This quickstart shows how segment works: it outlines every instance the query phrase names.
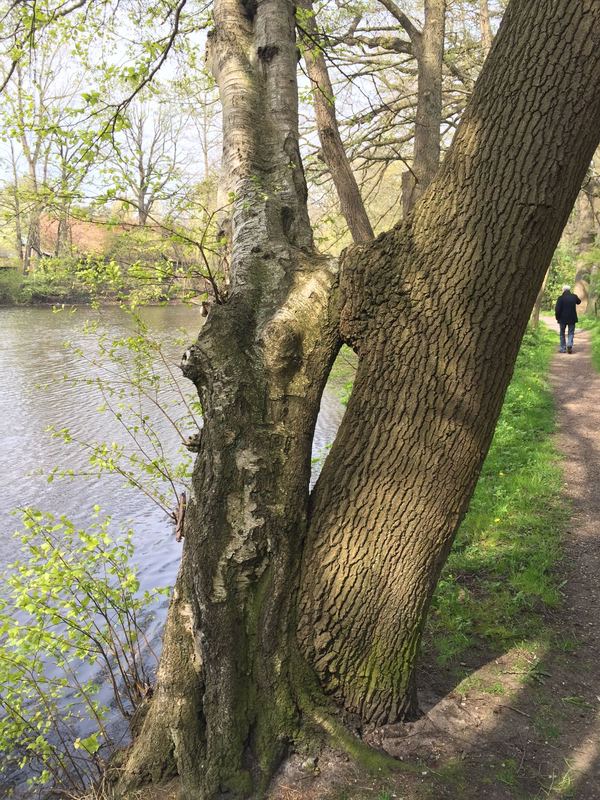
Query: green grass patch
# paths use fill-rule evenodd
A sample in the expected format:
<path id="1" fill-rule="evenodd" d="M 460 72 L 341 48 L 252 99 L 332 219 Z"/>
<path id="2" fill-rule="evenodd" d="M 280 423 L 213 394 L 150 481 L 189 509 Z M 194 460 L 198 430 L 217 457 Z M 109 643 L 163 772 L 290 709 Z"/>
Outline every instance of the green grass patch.
<path id="1" fill-rule="evenodd" d="M 358 361 L 357 355 L 347 345 L 343 345 L 334 363 L 328 378 L 328 386 L 334 390 L 343 404 L 347 404 L 352 388 Z"/>
<path id="2" fill-rule="evenodd" d="M 579 324 L 581 328 L 590 332 L 591 350 L 591 355 L 593 364 L 596 370 L 600 372 L 600 318 L 590 317 L 582 317 Z"/>
<path id="3" fill-rule="evenodd" d="M 562 494 L 562 476 L 551 435 L 554 429 L 554 407 L 547 379 L 548 367 L 555 348 L 555 334 L 541 325 L 537 331 L 528 331 L 524 337 L 512 381 L 507 392 L 492 444 L 467 515 L 460 529 L 436 591 L 425 635 L 425 647 L 441 663 L 456 665 L 471 648 L 500 651 L 539 634 L 543 626 L 542 611 L 558 604 L 561 596 L 556 566 L 561 554 L 560 542 L 568 514 Z"/>

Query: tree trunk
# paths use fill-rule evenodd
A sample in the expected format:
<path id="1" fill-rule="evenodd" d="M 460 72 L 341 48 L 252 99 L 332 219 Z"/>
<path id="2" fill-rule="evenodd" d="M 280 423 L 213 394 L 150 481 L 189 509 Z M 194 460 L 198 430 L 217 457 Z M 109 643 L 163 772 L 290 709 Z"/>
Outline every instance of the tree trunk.
<path id="1" fill-rule="evenodd" d="M 418 92 L 415 126 L 414 154 L 412 171 L 403 174 L 403 207 L 405 217 L 431 182 L 438 168 L 440 156 L 440 129 L 442 110 L 442 69 L 444 50 L 446 0 L 425 0 L 424 28 L 420 36 L 413 41 L 418 65 Z"/>
<path id="2" fill-rule="evenodd" d="M 325 689 L 369 722 L 385 722 L 416 713 L 414 665 L 430 596 L 473 489 L 491 437 L 530 310 L 600 134 L 600 8 L 595 0 L 513 0 L 442 171 L 406 223 L 345 256 L 340 291 L 342 335 L 360 354 L 356 383 L 344 421 L 307 510 L 311 441 L 323 383 L 337 347 L 332 269 L 313 252 L 298 145 L 293 4 L 279 0 L 216 0 L 211 40 L 212 62 L 222 96 L 227 183 L 234 193 L 231 233 L 231 290 L 226 303 L 215 305 L 185 363 L 185 373 L 197 383 L 204 410 L 204 426 L 186 518 L 183 560 L 169 617 L 157 691 L 123 774 L 124 788 L 176 769 L 186 798 L 259 797 L 297 727 L 302 692 L 295 677 L 295 599 L 302 552 L 299 638 Z"/>
<path id="3" fill-rule="evenodd" d="M 319 34 L 312 0 L 302 0 L 301 5 L 306 13 L 302 18 L 304 59 L 308 76 L 311 82 L 311 89 L 319 138 L 323 157 L 334 183 L 340 203 L 340 210 L 345 219 L 354 242 L 358 243 L 370 241 L 374 235 L 360 192 L 340 135 L 336 113 L 334 92 L 330 79 L 322 47 L 319 43 Z"/>
<path id="4" fill-rule="evenodd" d="M 11 158 L 11 164 L 13 179 L 12 190 L 14 207 L 15 243 L 16 256 L 21 271 L 23 271 L 23 242 L 21 218 L 21 208 L 19 192 L 19 184 L 17 168 L 17 161 L 14 148 L 14 144 L 11 138 L 9 143 Z"/>
<path id="5" fill-rule="evenodd" d="M 590 286 L 590 267 L 587 263 L 579 266 L 576 272 L 573 291 L 578 296 L 581 302 L 577 310 L 582 314 L 586 314 L 587 310 Z"/>
<path id="6" fill-rule="evenodd" d="M 334 272 L 328 260 L 315 254 L 306 203 L 306 189 L 298 145 L 295 22 L 292 0 L 265 0 L 257 4 L 218 0 L 214 7 L 215 28 L 209 40 L 209 59 L 221 92 L 223 107 L 225 183 L 234 196 L 231 220 L 231 286 L 226 304 L 214 304 L 197 341 L 185 358 L 184 373 L 196 383 L 202 403 L 204 424 L 186 517 L 183 559 L 168 620 L 157 692 L 125 769 L 122 785 L 127 788 L 176 770 L 181 777 L 184 798 L 261 796 L 299 725 L 295 677 L 295 599 L 306 520 L 312 439 L 323 386 L 339 345 L 332 307 Z"/>
<path id="7" fill-rule="evenodd" d="M 37 185 L 34 190 L 35 195 L 29 217 L 29 222 L 26 242 L 24 250 L 23 261 L 23 273 L 28 274 L 34 267 L 35 261 L 41 256 L 41 234 L 40 230 L 41 216 L 41 207 L 37 198 Z"/>
<path id="8" fill-rule="evenodd" d="M 370 723 L 388 723 L 416 714 L 415 663 L 427 609 L 441 569 L 470 498 L 487 451 L 531 308 L 600 136 L 600 5 L 594 0 L 548 0 L 538 3 L 518 0 L 510 5 L 441 172 L 406 223 L 368 245 L 348 253 L 342 264 L 342 333 L 360 356 L 354 388 L 343 422 L 314 492 L 304 561 L 299 634 L 307 657 L 315 666 L 322 684 L 340 702 Z"/>
<path id="9" fill-rule="evenodd" d="M 18 188 L 14 185 L 13 192 L 13 197 L 15 212 L 15 249 L 18 265 L 21 271 L 24 272 L 23 243 L 22 240 L 22 233 L 20 211 L 20 204 L 18 194 Z"/>
<path id="10" fill-rule="evenodd" d="M 549 274 L 549 270 L 547 270 L 545 274 L 539 291 L 536 298 L 530 319 L 530 323 L 534 330 L 539 327 L 539 320 L 546 286 Z"/>
<path id="11" fill-rule="evenodd" d="M 55 251 L 55 256 L 65 256 L 71 253 L 71 232 L 69 222 L 69 214 L 70 210 L 67 198 L 68 196 L 68 185 L 64 179 L 61 185 L 61 196 L 62 202 L 59 211 L 57 226 L 57 233 Z"/>
<path id="12" fill-rule="evenodd" d="M 493 40 L 493 37 L 491 25 L 488 0 L 479 0 L 480 11 L 479 14 L 481 40 L 484 51 L 487 54 L 491 48 Z"/>
<path id="13" fill-rule="evenodd" d="M 57 224 L 57 234 L 55 250 L 56 257 L 68 255 L 70 248 L 70 237 L 68 211 L 61 209 Z"/>

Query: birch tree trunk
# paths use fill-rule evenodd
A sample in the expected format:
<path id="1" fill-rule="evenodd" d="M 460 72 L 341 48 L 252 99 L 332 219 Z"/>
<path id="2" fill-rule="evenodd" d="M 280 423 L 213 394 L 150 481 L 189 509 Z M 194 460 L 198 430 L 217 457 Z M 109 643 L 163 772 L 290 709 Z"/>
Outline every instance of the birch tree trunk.
<path id="1" fill-rule="evenodd" d="M 125 788 L 178 771 L 185 798 L 260 796 L 299 727 L 295 679 L 295 599 L 306 520 L 312 439 L 323 386 L 339 344 L 333 307 L 334 266 L 314 251 L 306 203 L 307 195 L 298 142 L 297 56 L 294 5 L 290 0 L 264 0 L 258 3 L 217 0 L 214 6 L 215 27 L 209 42 L 209 57 L 223 103 L 225 186 L 234 196 L 230 229 L 230 288 L 226 303 L 214 305 L 195 345 L 185 357 L 184 373 L 196 383 L 202 403 L 204 426 L 193 478 L 193 495 L 187 507 L 182 565 L 170 610 L 156 694 L 139 737 L 131 752 L 122 783 Z"/>
<path id="2" fill-rule="evenodd" d="M 303 667 L 295 643 L 297 582 L 301 567 L 298 638 L 325 691 L 368 722 L 387 723 L 416 714 L 415 661 L 430 597 L 480 471 L 533 302 L 600 135 L 600 7 L 596 0 L 512 0 L 444 167 L 405 223 L 345 255 L 339 292 L 331 266 L 314 253 L 306 209 L 306 192 L 298 148 L 294 11 L 292 2 L 217 0 L 210 52 L 224 107 L 224 151 L 228 184 L 235 196 L 231 227 L 231 291 L 225 303 L 215 305 L 185 362 L 185 372 L 197 384 L 204 409 L 204 426 L 186 521 L 182 566 L 170 610 L 156 694 L 124 771 L 122 789 L 178 772 L 184 799 L 260 797 L 286 747 L 299 733 Z M 344 421 L 309 504 L 310 447 L 322 387 L 338 344 L 336 310 L 339 296 L 342 336 L 360 353 L 356 383 Z"/>

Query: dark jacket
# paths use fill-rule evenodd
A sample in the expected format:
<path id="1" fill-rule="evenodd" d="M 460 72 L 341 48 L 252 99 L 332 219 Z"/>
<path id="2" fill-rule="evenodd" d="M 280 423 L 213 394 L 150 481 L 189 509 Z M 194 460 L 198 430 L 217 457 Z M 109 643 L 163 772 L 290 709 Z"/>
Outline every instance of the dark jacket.
<path id="1" fill-rule="evenodd" d="M 576 305 L 580 304 L 581 300 L 578 296 L 567 290 L 556 300 L 555 313 L 555 317 L 558 322 L 564 324 L 573 324 L 578 322 L 578 318 L 576 310 Z"/>

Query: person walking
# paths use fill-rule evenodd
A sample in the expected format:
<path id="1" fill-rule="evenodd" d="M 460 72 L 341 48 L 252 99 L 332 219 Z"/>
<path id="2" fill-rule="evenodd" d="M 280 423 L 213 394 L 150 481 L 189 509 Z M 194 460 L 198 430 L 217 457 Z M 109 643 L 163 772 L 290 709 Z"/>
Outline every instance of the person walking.
<path id="1" fill-rule="evenodd" d="M 578 321 L 576 307 L 581 301 L 579 297 L 571 292 L 569 285 L 564 285 L 562 295 L 557 299 L 555 307 L 555 317 L 560 327 L 560 353 L 573 353 L 573 346 L 575 325 Z M 565 339 L 565 331 L 567 328 L 567 336 Z"/>

